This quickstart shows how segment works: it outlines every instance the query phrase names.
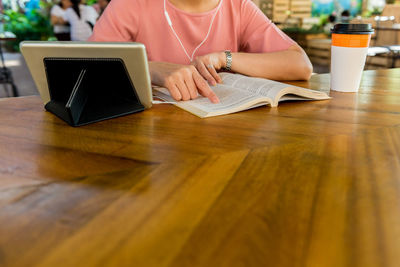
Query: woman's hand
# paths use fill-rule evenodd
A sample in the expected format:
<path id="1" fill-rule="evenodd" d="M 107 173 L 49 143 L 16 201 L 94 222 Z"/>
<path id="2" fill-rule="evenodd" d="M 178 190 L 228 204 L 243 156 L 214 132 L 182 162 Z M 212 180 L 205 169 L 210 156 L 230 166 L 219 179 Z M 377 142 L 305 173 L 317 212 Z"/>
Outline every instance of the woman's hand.
<path id="1" fill-rule="evenodd" d="M 152 83 L 156 85 L 166 87 L 169 91 L 175 100 L 188 100 L 197 98 L 199 93 L 214 103 L 219 103 L 219 99 L 211 89 L 207 82 L 198 71 L 194 65 L 182 65 L 164 62 L 150 62 L 149 65 Z"/>
<path id="2" fill-rule="evenodd" d="M 217 70 L 219 70 L 225 67 L 226 61 L 226 57 L 225 52 L 215 52 L 217 53 L 206 54 L 208 55 L 200 56 L 196 57 L 192 63 L 191 64 L 195 66 L 198 71 L 210 84 L 215 85 L 218 83 L 222 83 L 222 78 L 218 75 Z"/>

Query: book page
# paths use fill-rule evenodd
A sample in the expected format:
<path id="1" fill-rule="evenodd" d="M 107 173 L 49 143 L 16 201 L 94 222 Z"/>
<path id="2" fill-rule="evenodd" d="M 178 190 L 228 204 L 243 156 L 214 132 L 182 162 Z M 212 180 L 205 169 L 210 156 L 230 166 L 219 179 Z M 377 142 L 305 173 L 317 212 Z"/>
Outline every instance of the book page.
<path id="1" fill-rule="evenodd" d="M 277 106 L 279 100 L 285 101 L 289 100 L 316 99 L 326 99 L 330 98 L 325 93 L 299 87 L 289 85 L 282 83 L 261 78 L 248 77 L 243 75 L 227 73 L 224 72 L 219 74 L 224 82 L 215 86 L 211 86 L 211 88 L 219 98 L 220 103 L 216 104 L 212 103 L 207 98 L 200 96 L 196 99 L 187 101 L 174 101 L 167 89 L 158 87 L 154 88 L 154 95 L 161 99 L 169 102 L 198 116 L 203 117 L 213 116 L 235 112 L 252 108 L 257 106 L 270 104 L 272 108 Z"/>
<path id="2" fill-rule="evenodd" d="M 319 91 L 309 89 L 291 85 L 279 82 L 261 78 L 257 78 L 249 77 L 243 75 L 237 74 L 233 74 L 224 72 L 220 73 L 223 83 L 233 87 L 242 89 L 257 95 L 267 97 L 270 99 L 274 100 L 274 105 L 277 105 L 276 100 L 279 99 L 279 101 L 298 100 L 328 99 L 330 98 L 326 93 Z"/>
<path id="3" fill-rule="evenodd" d="M 206 112 L 212 112 L 231 109 L 240 106 L 244 105 L 249 102 L 260 97 L 249 92 L 228 86 L 224 84 L 218 84 L 215 86 L 211 86 L 211 88 L 218 97 L 221 103 L 211 103 L 209 99 L 202 96 L 200 96 L 196 99 L 187 101 L 175 101 L 170 95 L 169 91 L 165 88 L 155 87 L 154 94 L 161 99 L 178 105 L 184 107 L 185 105 L 189 105 Z"/>
<path id="4" fill-rule="evenodd" d="M 247 91 L 253 94 L 261 96 L 265 96 L 273 100 L 280 91 L 289 86 L 286 84 L 266 79 L 249 77 L 242 75 L 238 74 L 234 74 L 223 72 L 220 75 L 222 79 L 224 84 Z"/>

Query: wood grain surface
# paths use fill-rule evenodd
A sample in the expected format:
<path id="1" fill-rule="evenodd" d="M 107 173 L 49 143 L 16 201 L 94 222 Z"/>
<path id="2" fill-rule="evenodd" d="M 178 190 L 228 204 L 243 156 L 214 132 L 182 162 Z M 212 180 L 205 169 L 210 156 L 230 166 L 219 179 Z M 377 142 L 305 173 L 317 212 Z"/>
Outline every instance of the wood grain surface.
<path id="1" fill-rule="evenodd" d="M 400 69 L 365 71 L 359 93 L 331 92 L 332 100 L 281 103 L 278 108 L 263 107 L 231 115 L 201 119 L 173 106 L 159 105 L 140 113 L 77 128 L 73 128 L 44 110 L 40 98 L 36 96 L 0 100 L 0 266 L 288 266 L 292 267 L 313 266 L 399 266 L 400 258 Z M 296 82 L 292 84 L 329 91 L 329 75 L 314 75 L 309 82 Z"/>

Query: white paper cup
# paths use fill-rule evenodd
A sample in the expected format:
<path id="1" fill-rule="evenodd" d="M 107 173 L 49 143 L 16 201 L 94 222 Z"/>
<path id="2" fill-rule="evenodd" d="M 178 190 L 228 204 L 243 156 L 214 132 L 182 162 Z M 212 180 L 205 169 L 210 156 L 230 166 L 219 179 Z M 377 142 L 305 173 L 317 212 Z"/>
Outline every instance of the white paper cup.
<path id="1" fill-rule="evenodd" d="M 370 24 L 336 24 L 332 29 L 331 64 L 331 89 L 336 91 L 345 92 L 357 92 L 359 88 L 360 82 L 366 59 L 367 51 L 373 30 Z"/>

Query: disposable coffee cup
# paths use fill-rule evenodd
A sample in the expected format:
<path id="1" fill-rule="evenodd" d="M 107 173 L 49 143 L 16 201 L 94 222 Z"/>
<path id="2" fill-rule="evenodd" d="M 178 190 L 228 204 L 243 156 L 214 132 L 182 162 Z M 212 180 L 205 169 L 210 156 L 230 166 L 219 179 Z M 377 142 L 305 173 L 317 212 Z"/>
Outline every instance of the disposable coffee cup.
<path id="1" fill-rule="evenodd" d="M 371 24 L 337 24 L 331 29 L 332 35 L 331 58 L 331 89 L 336 91 L 345 92 L 357 92 L 359 88 L 363 70 L 364 68 L 369 44 L 373 30 Z"/>

